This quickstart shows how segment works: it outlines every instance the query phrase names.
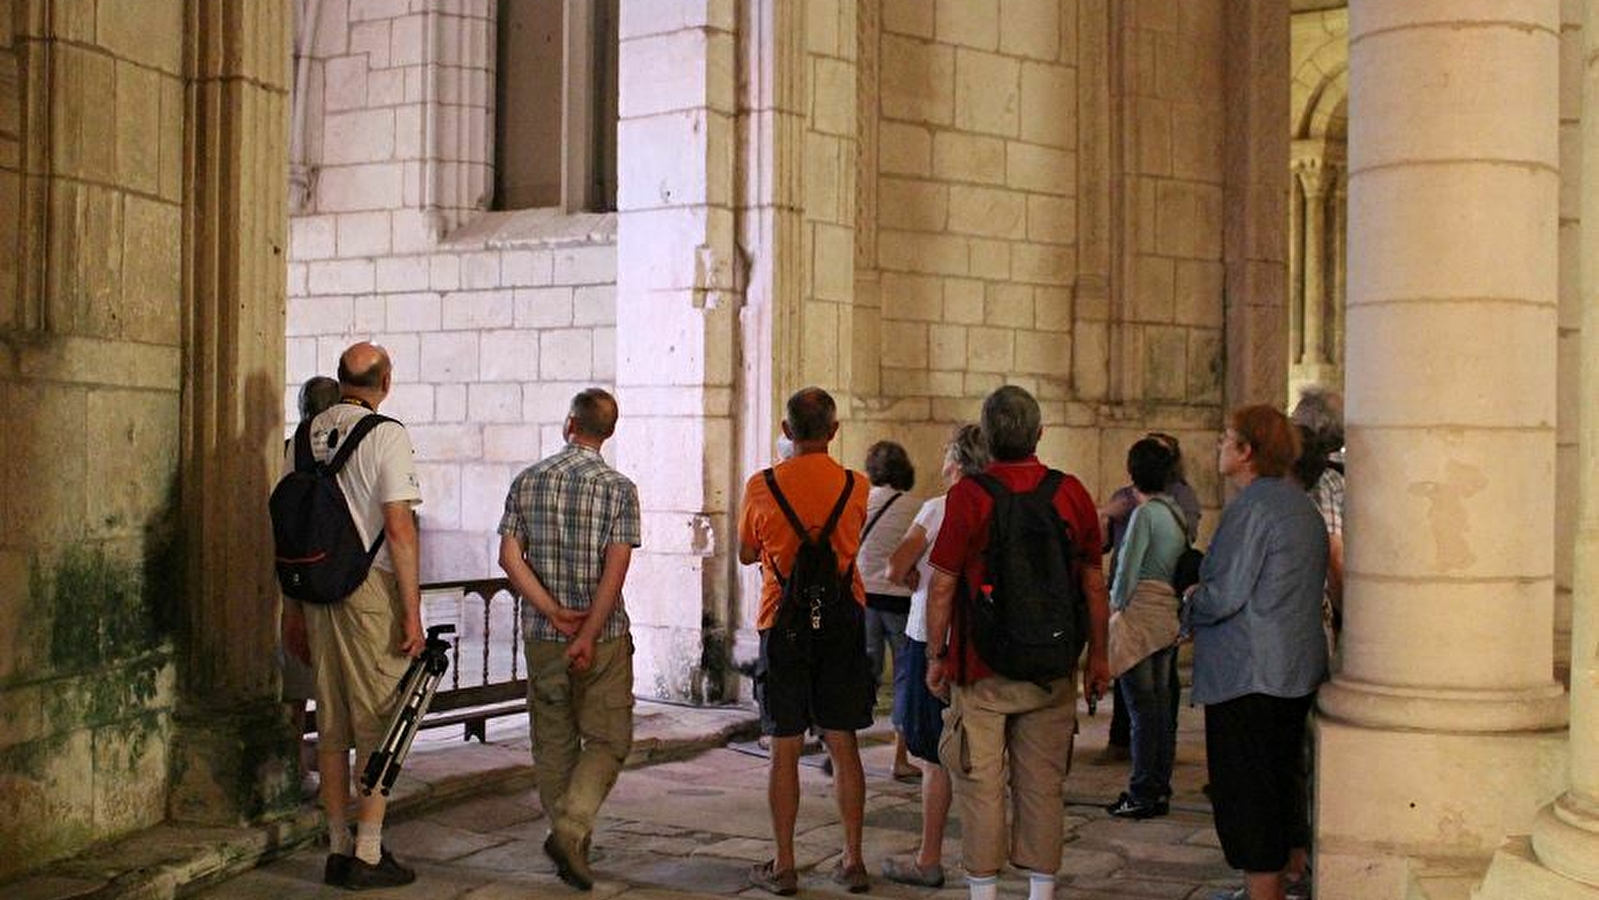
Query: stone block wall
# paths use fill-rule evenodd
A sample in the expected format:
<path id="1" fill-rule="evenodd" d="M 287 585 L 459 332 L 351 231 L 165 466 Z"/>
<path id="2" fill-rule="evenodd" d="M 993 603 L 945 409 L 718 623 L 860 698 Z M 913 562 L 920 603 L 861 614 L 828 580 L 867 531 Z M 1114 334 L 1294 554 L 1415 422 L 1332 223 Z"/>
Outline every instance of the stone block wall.
<path id="1" fill-rule="evenodd" d="M 492 182 L 493 3 L 483 0 L 460 3 L 408 3 L 403 0 L 325 0 L 315 34 L 306 97 L 306 145 L 312 188 L 304 207 L 290 221 L 285 422 L 295 423 L 297 386 L 313 374 L 334 375 L 341 350 L 355 340 L 372 339 L 388 347 L 395 364 L 394 391 L 382 411 L 407 423 L 415 446 L 422 489 L 422 578 L 429 581 L 497 575 L 498 520 L 509 483 L 519 469 L 562 446 L 560 431 L 571 395 L 590 385 L 611 386 L 615 379 L 615 216 L 536 210 L 486 214 Z"/>
<path id="2" fill-rule="evenodd" d="M 0 848 L 0 878 L 164 818 L 176 679 L 170 630 L 181 602 L 182 560 L 174 550 L 180 425 L 184 113 L 184 4 L 179 0 L 132 4 L 0 2 L 0 510 Z"/>
<path id="3" fill-rule="evenodd" d="M 1046 427 L 1041 456 L 1078 474 L 1099 497 L 1124 482 L 1125 447 L 1150 427 L 1172 431 L 1189 447 L 1191 477 L 1206 497 L 1216 489 L 1207 444 L 1221 401 L 1223 298 L 1222 229 L 1222 15 L 1218 4 L 1132 3 L 1117 13 L 1099 5 L 1036 0 L 867 0 L 879 15 L 875 57 L 860 61 L 876 132 L 863 122 L 863 158 L 873 161 L 872 204 L 858 218 L 875 238 L 860 242 L 856 321 L 878 353 L 857 355 L 856 382 L 877 385 L 874 395 L 859 398 L 842 446 L 847 459 L 858 466 L 870 441 L 886 437 L 906 443 L 924 473 L 918 492 L 936 492 L 936 462 L 952 424 L 977 418 L 982 396 L 1003 382 L 1023 385 L 1041 399 Z M 1105 220 L 1080 229 L 1079 214 L 1105 215 L 1088 194 L 1115 194 L 1123 231 L 1111 257 L 1115 272 L 1086 271 L 1086 235 L 1113 227 Z M 1107 173 L 1088 164 L 1111 128 L 1118 132 L 1120 153 Z M 1108 93 L 1113 123 L 1094 119 L 1082 105 L 1102 81 Z M 1112 63 L 1107 33 L 1129 51 Z M 1122 66 L 1114 79 L 1099 71 L 1110 63 Z M 1116 289 L 1084 288 L 1110 280 Z"/>
<path id="4" fill-rule="evenodd" d="M 304 163 L 314 169 L 315 211 L 346 215 L 347 251 L 359 243 L 368 254 L 415 252 L 429 247 L 440 233 L 464 222 L 486 203 L 493 184 L 490 156 L 493 131 L 488 116 L 493 99 L 493 0 L 461 0 L 447 3 L 404 0 L 321 0 L 313 33 L 306 35 L 307 22 L 298 23 L 311 58 L 305 83 Z"/>
<path id="5" fill-rule="evenodd" d="M 1124 163 L 1128 187 L 1129 240 L 1123 308 L 1125 348 L 1121 376 L 1126 397 L 1165 403 L 1219 403 L 1222 395 L 1223 303 L 1223 234 L 1225 21 L 1217 2 L 1180 3 L 1139 2 L 1131 5 L 1120 64 L 1126 93 Z"/>
<path id="6" fill-rule="evenodd" d="M 413 441 L 424 502 L 418 509 L 422 528 L 422 575 L 424 582 L 497 575 L 497 527 L 510 481 L 523 467 L 563 446 L 561 430 L 572 394 L 588 386 L 614 382 L 615 267 L 614 220 L 608 216 L 579 217 L 594 233 L 578 243 L 524 242 L 508 246 L 469 237 L 444 242 L 431 252 L 404 256 L 346 257 L 337 255 L 337 216 L 303 215 L 291 220 L 285 422 L 297 422 L 296 397 L 300 383 L 315 374 L 336 374 L 339 353 L 352 342 L 369 338 L 387 347 L 395 363 L 393 391 L 381 411 L 406 423 Z"/>
<path id="7" fill-rule="evenodd" d="M 1065 449 L 1075 438 L 1058 426 L 1091 424 L 1092 412 L 1072 406 L 1073 290 L 1077 264 L 1077 64 L 1076 11 L 1073 4 L 1019 0 L 968 2 L 883 0 L 874 59 L 861 63 L 875 72 L 877 97 L 869 101 L 875 122 L 874 290 L 858 301 L 875 312 L 881 337 L 875 362 L 880 390 L 856 411 L 863 424 L 845 432 L 845 455 L 857 467 L 869 442 L 885 435 L 907 443 L 923 470 L 923 490 L 936 493 L 936 460 L 951 423 L 975 419 L 982 396 L 1003 382 L 1022 384 L 1045 402 L 1050 429 L 1045 438 L 1076 468 L 1097 468 L 1097 453 Z"/>

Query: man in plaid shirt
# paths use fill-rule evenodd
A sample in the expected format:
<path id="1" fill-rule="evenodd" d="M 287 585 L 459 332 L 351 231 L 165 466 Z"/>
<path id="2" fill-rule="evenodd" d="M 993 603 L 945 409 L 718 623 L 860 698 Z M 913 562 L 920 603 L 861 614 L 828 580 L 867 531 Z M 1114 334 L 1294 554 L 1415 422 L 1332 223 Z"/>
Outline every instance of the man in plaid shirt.
<path id="1" fill-rule="evenodd" d="M 630 751 L 632 735 L 632 642 L 621 592 L 633 548 L 640 546 L 640 514 L 636 486 L 602 459 L 599 448 L 613 434 L 619 411 L 612 395 L 592 387 L 575 395 L 564 426 L 565 448 L 524 470 L 512 482 L 501 523 L 500 563 L 517 594 L 527 602 L 524 629 L 531 731 L 537 786 L 551 829 L 543 846 L 564 882 L 587 891 L 594 882 L 587 855 L 596 815 Z"/>

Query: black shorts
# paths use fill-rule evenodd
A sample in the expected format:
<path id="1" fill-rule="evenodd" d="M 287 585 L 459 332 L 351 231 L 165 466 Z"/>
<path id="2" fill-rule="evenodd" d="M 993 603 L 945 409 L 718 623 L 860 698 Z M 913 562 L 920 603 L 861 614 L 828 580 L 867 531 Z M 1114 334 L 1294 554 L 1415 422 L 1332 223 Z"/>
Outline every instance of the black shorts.
<path id="1" fill-rule="evenodd" d="M 778 737 L 802 736 L 809 728 L 836 731 L 854 731 L 869 727 L 873 720 L 874 689 L 863 639 L 858 636 L 852 641 L 842 640 L 817 647 L 813 659 L 807 661 L 780 654 L 775 661 L 769 651 L 773 629 L 760 630 L 760 651 L 755 670 L 754 691 L 760 708 L 762 734 Z M 862 616 L 861 609 L 855 605 L 855 622 L 860 623 Z"/>
<path id="2" fill-rule="evenodd" d="M 1229 865 L 1242 871 L 1260 873 L 1278 871 L 1286 866 L 1291 848 L 1309 846 L 1309 826 L 1302 768 L 1304 734 L 1314 695 L 1295 698 L 1280 698 L 1262 694 L 1251 694 L 1205 707 L 1206 749 L 1216 830 Z"/>

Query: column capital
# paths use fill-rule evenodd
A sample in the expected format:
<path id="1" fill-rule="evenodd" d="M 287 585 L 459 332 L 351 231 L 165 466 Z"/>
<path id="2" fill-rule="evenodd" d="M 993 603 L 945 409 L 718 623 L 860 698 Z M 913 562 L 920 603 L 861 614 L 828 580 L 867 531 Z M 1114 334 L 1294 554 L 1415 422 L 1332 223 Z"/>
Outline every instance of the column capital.
<path id="1" fill-rule="evenodd" d="M 1321 198 L 1341 179 L 1342 166 L 1324 156 L 1304 156 L 1294 158 L 1291 162 L 1291 171 L 1298 180 L 1308 198 Z"/>

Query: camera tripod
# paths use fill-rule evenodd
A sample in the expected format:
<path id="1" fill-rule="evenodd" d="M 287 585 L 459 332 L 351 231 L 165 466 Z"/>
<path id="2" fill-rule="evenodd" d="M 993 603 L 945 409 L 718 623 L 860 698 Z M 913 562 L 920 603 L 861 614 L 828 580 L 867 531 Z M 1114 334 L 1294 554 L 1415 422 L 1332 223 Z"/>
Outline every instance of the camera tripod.
<path id="1" fill-rule="evenodd" d="M 401 683 L 403 700 L 390 724 L 382 741 L 368 759 L 361 780 L 363 794 L 370 795 L 377 789 L 386 797 L 398 776 L 416 733 L 449 664 L 448 653 L 451 645 L 439 636 L 456 632 L 453 625 L 443 624 L 428 627 L 424 649 L 412 662 Z"/>

